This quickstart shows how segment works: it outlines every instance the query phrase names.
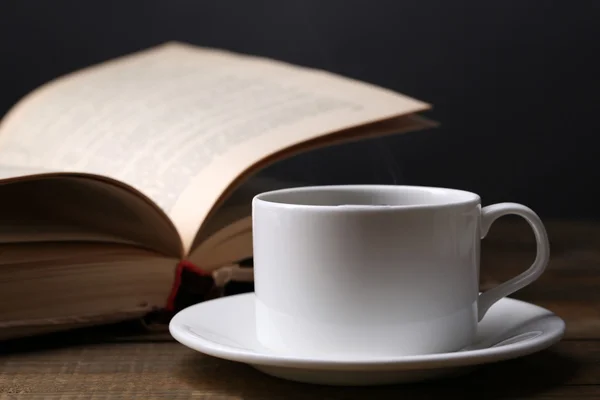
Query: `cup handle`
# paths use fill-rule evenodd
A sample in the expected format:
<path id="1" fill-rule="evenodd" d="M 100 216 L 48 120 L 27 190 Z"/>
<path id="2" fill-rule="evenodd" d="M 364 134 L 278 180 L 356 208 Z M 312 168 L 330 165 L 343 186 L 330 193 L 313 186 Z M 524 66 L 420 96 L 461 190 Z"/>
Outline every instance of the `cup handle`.
<path id="1" fill-rule="evenodd" d="M 537 247 L 537 252 L 536 257 L 533 263 L 527 270 L 515 277 L 503 283 L 480 294 L 478 300 L 478 321 L 482 320 L 484 316 L 492 305 L 502 298 L 507 296 L 535 281 L 544 271 L 549 261 L 550 251 L 550 246 L 546 230 L 542 222 L 536 213 L 529 208 L 523 205 L 515 203 L 498 203 L 482 208 L 481 213 L 481 240 L 486 236 L 492 224 L 497 218 L 510 214 L 517 215 L 525 219 L 531 227 L 535 236 Z"/>

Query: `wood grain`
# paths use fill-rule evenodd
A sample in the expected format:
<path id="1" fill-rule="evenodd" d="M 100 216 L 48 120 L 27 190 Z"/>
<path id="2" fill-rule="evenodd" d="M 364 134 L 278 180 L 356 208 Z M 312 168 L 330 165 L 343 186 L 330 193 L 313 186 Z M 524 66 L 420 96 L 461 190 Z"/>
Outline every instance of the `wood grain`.
<path id="1" fill-rule="evenodd" d="M 523 394 L 522 390 L 538 395 L 558 385 L 571 388 L 566 391 L 577 391 L 576 387 L 600 386 L 600 343 L 596 341 L 572 341 L 566 340 L 546 351 L 527 357 L 486 366 L 460 377 L 423 384 L 377 388 L 335 388 L 298 384 L 272 378 L 244 365 L 220 360 L 194 352 L 174 342 L 144 343 L 116 343 L 66 347 L 43 351 L 11 354 L 5 357 L 0 368 L 0 387 L 4 391 L 19 391 L 30 394 L 49 394 L 92 393 L 99 395 L 127 394 L 131 396 L 142 395 L 159 398 L 166 393 L 179 396 L 189 392 L 225 396 L 222 398 L 267 398 L 272 395 L 296 394 L 296 398 L 364 398 L 365 394 L 373 395 L 400 396 L 408 393 L 434 396 L 443 393 L 463 396 L 474 390 L 506 395 Z M 299 396 L 298 391 L 305 391 L 307 396 Z"/>
<path id="2" fill-rule="evenodd" d="M 379 398 L 432 399 L 450 398 L 471 399 L 600 399 L 600 223 L 555 221 L 547 224 L 552 246 L 552 261 L 543 277 L 514 296 L 546 307 L 567 320 L 567 333 L 564 340 L 549 349 L 527 357 L 484 366 L 462 376 L 420 384 L 367 388 L 341 388 L 299 384 L 272 378 L 244 365 L 212 358 L 190 350 L 163 334 L 141 335 L 136 324 L 128 323 L 0 343 L 0 399 L 258 399 L 354 399 Z M 482 289 L 493 286 L 527 268 L 534 256 L 535 244 L 528 227 L 518 219 L 497 222 L 484 242 L 482 253 Z"/>

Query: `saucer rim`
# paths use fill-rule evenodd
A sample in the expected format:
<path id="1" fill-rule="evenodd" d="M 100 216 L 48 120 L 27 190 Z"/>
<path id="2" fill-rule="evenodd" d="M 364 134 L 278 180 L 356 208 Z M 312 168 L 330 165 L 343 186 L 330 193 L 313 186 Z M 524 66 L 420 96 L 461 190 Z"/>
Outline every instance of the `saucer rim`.
<path id="1" fill-rule="evenodd" d="M 248 364 L 286 368 L 332 369 L 339 370 L 364 370 L 433 369 L 437 368 L 470 366 L 512 359 L 528 355 L 545 349 L 560 341 L 563 337 L 566 329 L 565 321 L 551 311 L 537 305 L 525 301 L 506 297 L 498 302 L 509 302 L 521 307 L 535 308 L 544 314 L 550 326 L 538 336 L 524 341 L 500 346 L 481 349 L 442 353 L 401 356 L 377 357 L 359 360 L 306 357 L 276 353 L 267 353 L 262 349 L 245 349 L 224 345 L 205 338 L 194 332 L 190 332 L 188 325 L 179 321 L 185 319 L 187 315 L 195 313 L 198 309 L 209 307 L 217 302 L 225 300 L 254 301 L 254 292 L 231 295 L 193 305 L 182 310 L 173 317 L 169 324 L 169 330 L 174 339 L 187 347 L 207 355 L 219 358 Z"/>

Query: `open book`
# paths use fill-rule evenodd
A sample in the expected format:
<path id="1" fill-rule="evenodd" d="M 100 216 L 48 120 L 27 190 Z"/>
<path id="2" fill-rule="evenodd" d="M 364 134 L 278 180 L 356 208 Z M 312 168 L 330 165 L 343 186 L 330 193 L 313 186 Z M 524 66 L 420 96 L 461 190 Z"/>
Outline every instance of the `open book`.
<path id="1" fill-rule="evenodd" d="M 74 72 L 41 86 L 16 104 L 0 122 L 0 339 L 142 317 L 166 306 L 179 279 L 178 266 L 192 265 L 221 284 L 230 276 L 251 280 L 251 270 L 238 267 L 239 263 L 252 257 L 251 198 L 259 192 L 294 184 L 261 179 L 258 172 L 272 163 L 315 148 L 373 136 L 402 133 L 435 125 L 416 113 L 428 109 L 430 105 L 389 90 L 321 71 L 262 58 L 172 42 Z"/>

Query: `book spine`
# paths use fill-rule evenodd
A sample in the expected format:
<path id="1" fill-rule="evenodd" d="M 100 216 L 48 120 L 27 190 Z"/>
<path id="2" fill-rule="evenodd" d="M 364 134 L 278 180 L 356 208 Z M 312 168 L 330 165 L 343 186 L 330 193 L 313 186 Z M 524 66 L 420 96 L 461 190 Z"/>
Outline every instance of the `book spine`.
<path id="1" fill-rule="evenodd" d="M 165 306 L 151 312 L 144 318 L 143 323 L 148 330 L 163 330 L 175 314 L 185 308 L 209 300 L 230 295 L 250 292 L 254 291 L 254 277 L 251 262 L 246 260 L 243 263 L 223 266 L 211 272 L 206 271 L 186 260 L 182 260 L 176 267 L 174 282 Z"/>

